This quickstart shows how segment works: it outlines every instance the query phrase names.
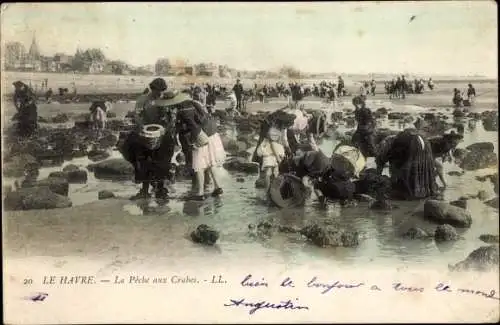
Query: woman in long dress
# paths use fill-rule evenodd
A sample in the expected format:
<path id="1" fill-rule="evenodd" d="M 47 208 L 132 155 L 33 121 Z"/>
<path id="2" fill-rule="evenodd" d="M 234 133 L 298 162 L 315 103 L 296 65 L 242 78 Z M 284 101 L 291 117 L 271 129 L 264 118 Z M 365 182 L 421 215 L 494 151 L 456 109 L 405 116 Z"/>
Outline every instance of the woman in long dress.
<path id="1" fill-rule="evenodd" d="M 211 196 L 220 196 L 223 192 L 216 170 L 221 167 L 225 160 L 226 154 L 219 134 L 214 123 L 209 114 L 205 111 L 200 103 L 181 93 L 168 91 L 164 97 L 164 105 L 169 106 L 175 106 L 176 110 L 176 118 L 178 123 L 184 124 L 189 133 L 188 140 L 192 147 L 192 168 L 195 174 L 197 187 L 197 192 L 193 199 L 200 200 L 204 200 L 205 196 L 204 194 L 205 174 L 207 170 L 210 174 L 215 188 Z"/>
<path id="2" fill-rule="evenodd" d="M 393 137 L 388 139 L 381 144 L 379 152 L 376 159 L 378 173 L 381 174 L 386 163 L 389 162 L 393 193 L 395 197 L 409 200 L 426 198 L 437 194 L 436 171 L 436 165 L 434 160 L 431 146 L 428 140 L 419 135 L 415 129 L 407 129 Z"/>

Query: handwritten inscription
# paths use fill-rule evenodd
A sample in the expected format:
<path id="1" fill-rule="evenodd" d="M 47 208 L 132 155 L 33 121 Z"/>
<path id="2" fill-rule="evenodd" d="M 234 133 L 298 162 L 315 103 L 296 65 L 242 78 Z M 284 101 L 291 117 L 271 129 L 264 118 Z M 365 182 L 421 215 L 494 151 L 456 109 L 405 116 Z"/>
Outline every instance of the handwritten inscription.
<path id="1" fill-rule="evenodd" d="M 249 308 L 248 314 L 252 315 L 257 311 L 261 309 L 277 309 L 293 311 L 296 310 L 309 310 L 309 307 L 305 306 L 296 305 L 289 299 L 285 301 L 282 301 L 278 303 L 274 303 L 268 302 L 264 300 L 259 302 L 250 302 L 245 300 L 245 297 L 240 299 L 229 299 L 230 303 L 228 304 L 224 304 L 225 307 L 242 307 Z M 298 300 L 296 297 L 296 304 Z"/>

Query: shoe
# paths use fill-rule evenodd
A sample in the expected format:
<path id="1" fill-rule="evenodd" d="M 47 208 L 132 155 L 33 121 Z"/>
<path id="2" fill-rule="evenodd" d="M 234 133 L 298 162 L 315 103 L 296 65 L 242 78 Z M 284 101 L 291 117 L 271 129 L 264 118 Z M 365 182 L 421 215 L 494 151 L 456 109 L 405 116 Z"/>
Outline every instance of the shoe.
<path id="1" fill-rule="evenodd" d="M 203 201 L 205 200 L 205 196 L 203 195 L 194 195 L 192 198 L 193 200 L 198 201 Z"/>
<path id="2" fill-rule="evenodd" d="M 152 195 L 147 192 L 143 191 L 139 191 L 138 193 L 130 198 L 130 200 L 134 200 L 145 199 L 152 197 L 150 196 Z"/>
<path id="3" fill-rule="evenodd" d="M 212 194 L 213 197 L 219 196 L 223 194 L 223 192 L 222 188 L 218 188 L 214 190 Z"/>

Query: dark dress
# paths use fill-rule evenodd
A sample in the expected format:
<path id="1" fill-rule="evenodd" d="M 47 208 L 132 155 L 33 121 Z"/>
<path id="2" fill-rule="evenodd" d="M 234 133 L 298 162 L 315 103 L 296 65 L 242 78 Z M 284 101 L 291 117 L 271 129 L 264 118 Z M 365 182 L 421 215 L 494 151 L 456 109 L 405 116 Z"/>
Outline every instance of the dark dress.
<path id="1" fill-rule="evenodd" d="M 382 166 L 388 161 L 391 167 L 391 174 L 393 195 L 398 198 L 410 200 L 427 198 L 436 194 L 437 186 L 435 179 L 435 165 L 430 142 L 418 134 L 416 130 L 408 129 L 395 136 L 390 149 L 385 152 L 380 154 L 377 158 L 377 165 Z M 420 138 L 424 141 L 422 146 Z"/>
<path id="2" fill-rule="evenodd" d="M 37 129 L 38 115 L 37 113 L 36 96 L 29 88 L 26 87 L 22 90 L 16 90 L 14 97 L 14 101 L 18 110 L 16 114 L 13 119 L 17 121 L 17 134 L 22 137 L 30 137 L 34 134 Z"/>
<path id="3" fill-rule="evenodd" d="M 365 157 L 373 157 L 376 155 L 375 148 L 375 121 L 369 108 L 364 107 L 355 110 L 355 118 L 357 122 L 357 129 L 353 135 L 352 140 L 353 144 L 358 148 Z"/>

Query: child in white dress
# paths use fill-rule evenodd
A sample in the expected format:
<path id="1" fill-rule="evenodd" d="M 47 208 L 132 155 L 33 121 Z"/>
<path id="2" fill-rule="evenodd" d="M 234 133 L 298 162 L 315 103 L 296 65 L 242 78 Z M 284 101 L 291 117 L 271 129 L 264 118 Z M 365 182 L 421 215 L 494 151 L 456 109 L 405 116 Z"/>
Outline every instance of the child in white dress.
<path id="1" fill-rule="evenodd" d="M 257 156 L 262 157 L 262 172 L 264 172 L 265 188 L 269 188 L 272 176 L 276 178 L 279 174 L 279 166 L 280 162 L 284 159 L 285 155 L 285 150 L 283 145 L 278 141 L 281 135 L 281 131 L 277 129 L 272 128 L 269 132 L 269 137 L 266 137 L 260 145 L 256 152 Z"/>

